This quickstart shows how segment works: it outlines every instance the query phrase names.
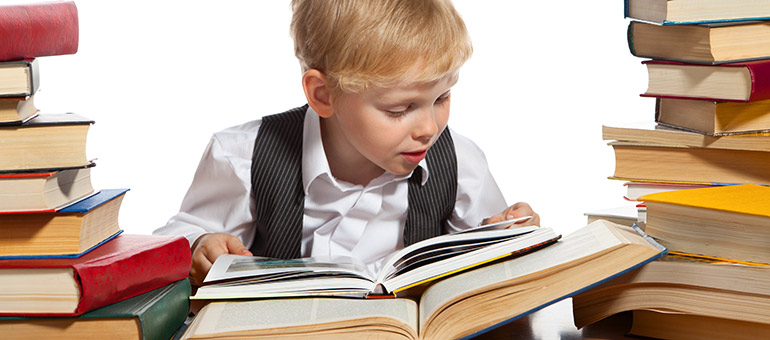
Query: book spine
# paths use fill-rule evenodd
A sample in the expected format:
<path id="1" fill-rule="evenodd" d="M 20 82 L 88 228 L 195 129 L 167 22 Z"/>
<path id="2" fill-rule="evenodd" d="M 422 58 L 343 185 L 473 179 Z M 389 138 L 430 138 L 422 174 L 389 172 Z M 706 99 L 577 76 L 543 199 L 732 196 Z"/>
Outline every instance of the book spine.
<path id="1" fill-rule="evenodd" d="M 627 30 L 627 42 L 629 50 L 631 54 L 638 57 L 634 47 L 633 37 L 634 23 L 633 21 L 630 21 Z"/>
<path id="2" fill-rule="evenodd" d="M 144 340 L 169 340 L 185 321 L 188 315 L 189 309 L 189 297 L 191 293 L 191 286 L 189 280 L 186 278 L 178 282 L 167 286 L 167 290 L 154 301 L 147 302 L 147 308 L 140 311 L 137 315 L 140 321 Z"/>
<path id="3" fill-rule="evenodd" d="M 751 93 L 748 101 L 752 102 L 766 99 L 770 99 L 770 63 L 766 62 L 751 62 L 745 64 L 751 76 Z"/>
<path id="4" fill-rule="evenodd" d="M 190 269 L 191 255 L 188 242 L 185 238 L 180 237 L 160 247 L 144 249 L 128 256 L 115 256 L 96 261 L 75 265 L 76 281 L 80 283 L 81 293 L 81 299 L 74 315 L 78 315 L 141 294 L 187 277 Z"/>
<path id="5" fill-rule="evenodd" d="M 0 7 L 0 32 L 3 32 L 3 44 L 0 44 L 0 61 L 25 59 L 34 57 L 59 55 L 76 53 L 78 46 L 78 16 L 75 2 L 59 2 L 4 6 Z"/>
<path id="6" fill-rule="evenodd" d="M 630 13 L 629 6 L 629 0 L 624 0 L 624 18 L 628 18 L 629 16 L 629 11 Z"/>

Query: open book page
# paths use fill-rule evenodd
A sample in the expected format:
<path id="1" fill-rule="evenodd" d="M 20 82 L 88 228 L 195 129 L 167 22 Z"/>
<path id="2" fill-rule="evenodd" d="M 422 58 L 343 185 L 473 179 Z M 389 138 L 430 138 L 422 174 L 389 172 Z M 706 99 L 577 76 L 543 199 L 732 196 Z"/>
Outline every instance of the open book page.
<path id="1" fill-rule="evenodd" d="M 320 275 L 360 276 L 373 281 L 373 277 L 368 276 L 366 266 L 361 262 L 351 257 L 317 257 L 286 260 L 262 257 L 226 254 L 218 257 L 204 280 L 204 284 L 232 281 L 242 281 L 257 282 L 289 277 L 300 278 L 310 278 L 314 275 Z"/>
<path id="2" fill-rule="evenodd" d="M 629 228 L 603 221 L 597 221 L 570 234 L 556 244 L 525 256 L 478 269 L 439 281 L 424 292 L 420 304 L 420 333 L 428 338 L 461 337 L 484 329 L 509 319 L 520 316 L 566 297 L 582 289 L 628 269 L 639 263 L 660 255 L 662 251 L 648 244 L 640 247 L 644 250 L 625 251 L 626 240 L 619 239 L 613 229 L 624 227 L 630 239 L 635 232 Z M 447 320 L 467 315 L 459 328 Z M 483 311 L 484 317 L 474 317 Z"/>
<path id="3" fill-rule="evenodd" d="M 214 302 L 206 305 L 194 319 L 181 339 L 202 339 L 209 335 L 238 334 L 271 336 L 282 335 L 288 338 L 342 328 L 361 327 L 370 327 L 365 331 L 370 334 L 378 329 L 387 332 L 404 334 L 400 337 L 416 339 L 417 319 L 417 306 L 414 301 L 407 299 L 387 299 L 373 300 L 318 298 L 309 298 L 305 299 L 278 299 L 232 302 Z"/>
<path id="4" fill-rule="evenodd" d="M 226 254 L 217 258 L 202 285 L 191 299 L 225 299 L 273 297 L 310 296 L 339 296 L 362 297 L 370 293 L 375 286 L 373 280 L 367 276 L 366 267 L 358 261 L 348 257 L 291 259 L 287 260 Z"/>
<path id="5" fill-rule="evenodd" d="M 473 249 L 460 256 L 442 259 L 423 264 L 419 269 L 412 272 L 406 271 L 384 280 L 383 285 L 390 291 L 398 292 L 423 282 L 432 280 L 463 270 L 478 266 L 482 264 L 521 252 L 531 251 L 538 248 L 555 242 L 560 236 L 555 234 L 552 229 L 535 227 L 532 231 L 511 237 L 497 240 L 490 244 L 485 244 L 483 248 Z M 512 229 L 503 230 L 478 232 L 478 234 L 494 234 L 500 232 L 512 232 Z"/>

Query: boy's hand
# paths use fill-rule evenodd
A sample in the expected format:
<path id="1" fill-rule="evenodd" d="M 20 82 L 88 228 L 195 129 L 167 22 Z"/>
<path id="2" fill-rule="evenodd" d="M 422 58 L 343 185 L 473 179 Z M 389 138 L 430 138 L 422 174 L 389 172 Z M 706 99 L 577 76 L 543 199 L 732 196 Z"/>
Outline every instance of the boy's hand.
<path id="1" fill-rule="evenodd" d="M 499 214 L 490 217 L 482 221 L 482 224 L 487 224 L 499 222 L 510 219 L 526 216 L 532 216 L 532 218 L 516 223 L 515 226 L 540 225 L 540 219 L 538 214 L 533 211 L 529 204 L 523 202 L 519 202 L 512 205 Z"/>
<path id="2" fill-rule="evenodd" d="M 202 236 L 197 239 L 192 248 L 192 265 L 190 271 L 190 278 L 193 285 L 200 286 L 215 260 L 221 255 L 228 254 L 254 256 L 243 244 L 238 238 L 232 235 L 223 233 L 210 233 Z"/>

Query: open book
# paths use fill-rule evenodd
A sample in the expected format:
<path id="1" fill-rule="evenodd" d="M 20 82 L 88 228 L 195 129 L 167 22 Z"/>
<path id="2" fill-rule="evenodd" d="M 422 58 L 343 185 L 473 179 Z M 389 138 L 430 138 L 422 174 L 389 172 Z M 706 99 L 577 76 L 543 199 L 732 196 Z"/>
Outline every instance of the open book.
<path id="1" fill-rule="evenodd" d="M 193 299 L 212 299 L 299 296 L 330 296 L 363 297 L 375 295 L 392 295 L 423 283 L 505 257 L 529 252 L 554 243 L 560 238 L 552 229 L 533 226 L 527 226 L 493 231 L 486 228 L 479 231 L 443 235 L 415 243 L 393 254 L 385 260 L 378 273 L 369 273 L 363 263 L 347 257 L 323 258 L 307 258 L 283 260 L 270 258 L 232 255 L 222 255 L 215 262 Z"/>
<path id="2" fill-rule="evenodd" d="M 605 221 L 599 220 L 566 236 L 555 244 L 529 254 L 499 262 L 436 281 L 425 289 L 418 301 L 406 298 L 386 299 L 354 299 L 313 297 L 301 298 L 223 301 L 214 301 L 203 307 L 190 324 L 182 339 L 220 339 L 228 336 L 233 337 L 284 339 L 304 338 L 337 340 L 367 338 L 390 339 L 452 339 L 475 336 L 514 320 L 615 277 L 663 255 L 667 251 L 637 230 Z"/>

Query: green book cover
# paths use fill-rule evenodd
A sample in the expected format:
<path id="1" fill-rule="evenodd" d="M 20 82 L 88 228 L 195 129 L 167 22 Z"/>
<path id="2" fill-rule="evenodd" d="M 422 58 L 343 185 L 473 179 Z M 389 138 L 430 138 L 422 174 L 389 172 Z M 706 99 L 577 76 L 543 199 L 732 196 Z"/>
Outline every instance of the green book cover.
<path id="1" fill-rule="evenodd" d="M 184 322 L 189 312 L 189 297 L 191 293 L 191 286 L 189 280 L 184 279 L 154 290 L 90 312 L 74 318 L 58 318 L 70 320 L 75 323 L 82 319 L 94 319 L 137 318 L 141 324 L 142 340 L 169 340 Z M 22 321 L 35 324 L 37 320 L 42 321 L 51 320 L 56 318 L 42 318 L 0 317 L 0 329 L 3 329 L 2 324 L 8 321 L 15 322 Z M 10 333 L 10 338 L 25 338 L 21 334 L 17 337 Z M 103 338 L 111 338 L 110 334 L 105 333 Z"/>

